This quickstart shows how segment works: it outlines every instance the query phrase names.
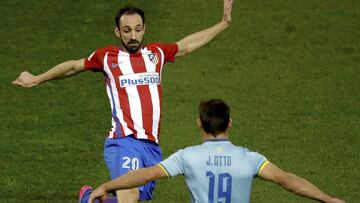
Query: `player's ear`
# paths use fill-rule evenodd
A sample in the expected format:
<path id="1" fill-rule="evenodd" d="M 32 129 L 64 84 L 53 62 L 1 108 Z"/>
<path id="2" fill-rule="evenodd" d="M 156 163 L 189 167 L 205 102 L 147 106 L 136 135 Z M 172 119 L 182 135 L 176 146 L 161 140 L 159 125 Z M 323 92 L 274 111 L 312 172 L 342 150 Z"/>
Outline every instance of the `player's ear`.
<path id="1" fill-rule="evenodd" d="M 232 120 L 231 117 L 228 124 L 228 128 L 232 128 Z"/>
<path id="2" fill-rule="evenodd" d="M 115 26 L 114 27 L 114 32 L 116 36 L 116 37 L 120 38 L 120 31 L 119 27 Z"/>
<path id="3" fill-rule="evenodd" d="M 201 121 L 200 118 L 197 118 L 197 127 L 201 129 L 202 129 Z"/>

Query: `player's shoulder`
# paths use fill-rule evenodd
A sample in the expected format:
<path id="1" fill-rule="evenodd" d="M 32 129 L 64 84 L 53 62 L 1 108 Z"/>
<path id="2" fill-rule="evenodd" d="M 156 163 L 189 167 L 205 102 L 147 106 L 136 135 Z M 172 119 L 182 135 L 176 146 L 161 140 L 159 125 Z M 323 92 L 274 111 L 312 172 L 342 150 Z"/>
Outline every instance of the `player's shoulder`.
<path id="1" fill-rule="evenodd" d="M 176 45 L 176 43 L 172 43 L 156 42 L 152 42 L 148 43 L 144 46 L 149 49 L 154 48 L 158 48 L 163 49 L 167 47 L 171 47 L 175 45 Z"/>
<path id="2" fill-rule="evenodd" d="M 162 49 L 162 44 L 164 43 L 158 42 L 151 42 L 146 44 L 145 43 L 144 48 L 151 50 L 158 49 L 158 48 Z"/>
<path id="3" fill-rule="evenodd" d="M 102 59 L 106 54 L 111 53 L 117 53 L 119 50 L 119 48 L 113 45 L 107 45 L 107 46 L 96 49 L 90 56 L 88 59 L 89 60 L 95 55 L 96 57 L 94 58 L 100 58 Z"/>
<path id="4" fill-rule="evenodd" d="M 242 154 L 247 157 L 250 158 L 257 157 L 259 157 L 264 156 L 256 150 L 251 150 L 247 148 L 243 147 L 241 150 Z"/>
<path id="5" fill-rule="evenodd" d="M 242 155 L 249 153 L 247 152 L 251 152 L 250 151 L 248 148 L 238 145 L 232 144 L 234 143 L 229 143 L 227 146 L 227 147 L 229 151 L 233 151 L 233 153 L 243 154 Z"/>
<path id="6" fill-rule="evenodd" d="M 232 153 L 237 153 L 243 156 L 248 156 L 250 154 L 255 153 L 248 148 L 243 146 L 232 144 L 234 143 L 229 142 L 226 147 L 228 151 L 232 151 Z"/>
<path id="7" fill-rule="evenodd" d="M 243 146 L 233 145 L 234 147 L 235 148 L 240 151 L 240 152 L 245 154 L 254 152 L 248 148 Z"/>
<path id="8" fill-rule="evenodd" d="M 155 41 L 157 42 L 150 42 L 144 45 L 147 47 L 151 47 L 160 46 L 166 43 L 159 42 Z"/>
<path id="9" fill-rule="evenodd" d="M 202 145 L 201 144 L 199 145 L 195 145 L 189 146 L 183 149 L 183 153 L 191 153 L 189 154 L 193 153 L 202 149 Z"/>

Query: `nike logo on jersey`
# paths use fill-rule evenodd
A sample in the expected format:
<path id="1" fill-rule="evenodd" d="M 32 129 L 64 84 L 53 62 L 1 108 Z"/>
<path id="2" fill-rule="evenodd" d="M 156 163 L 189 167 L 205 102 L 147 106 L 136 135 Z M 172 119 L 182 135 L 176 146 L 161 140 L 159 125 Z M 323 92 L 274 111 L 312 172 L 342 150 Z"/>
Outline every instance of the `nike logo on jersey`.
<path id="1" fill-rule="evenodd" d="M 122 61 L 118 62 L 120 63 L 112 63 L 111 66 L 112 68 L 116 68 L 120 66 L 118 65 L 122 65 L 120 64 L 124 62 Z"/>
<path id="2" fill-rule="evenodd" d="M 123 75 L 119 77 L 120 81 L 120 87 L 125 88 L 123 87 L 128 87 L 142 85 L 160 85 L 160 80 L 159 73 L 155 72 L 153 73 L 140 73 Z"/>

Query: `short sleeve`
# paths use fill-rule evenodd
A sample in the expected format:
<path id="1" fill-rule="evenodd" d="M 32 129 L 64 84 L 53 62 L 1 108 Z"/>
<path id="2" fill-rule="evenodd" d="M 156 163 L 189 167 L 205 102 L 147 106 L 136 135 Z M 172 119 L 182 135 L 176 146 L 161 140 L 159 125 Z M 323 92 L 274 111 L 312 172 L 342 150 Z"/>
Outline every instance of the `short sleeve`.
<path id="1" fill-rule="evenodd" d="M 108 51 L 108 47 L 104 48 L 102 48 L 98 49 L 94 52 L 88 57 L 85 59 L 84 64 L 86 70 L 101 71 L 103 70 L 104 64 L 104 58 L 106 54 Z"/>
<path id="2" fill-rule="evenodd" d="M 259 172 L 259 171 L 262 167 L 267 161 L 266 157 L 262 155 L 257 152 L 254 152 L 247 150 L 247 156 L 250 163 L 251 168 L 254 176 L 257 176 Z"/>
<path id="3" fill-rule="evenodd" d="M 178 51 L 178 45 L 175 43 L 164 43 L 154 42 L 156 43 L 152 43 L 152 45 L 157 47 L 161 49 L 163 51 L 164 55 L 164 62 L 174 62 L 175 60 L 175 56 Z"/>
<path id="4" fill-rule="evenodd" d="M 170 177 L 175 176 L 182 174 L 184 174 L 183 159 L 183 150 L 180 150 L 170 156 L 166 159 L 159 163 L 166 171 Z"/>

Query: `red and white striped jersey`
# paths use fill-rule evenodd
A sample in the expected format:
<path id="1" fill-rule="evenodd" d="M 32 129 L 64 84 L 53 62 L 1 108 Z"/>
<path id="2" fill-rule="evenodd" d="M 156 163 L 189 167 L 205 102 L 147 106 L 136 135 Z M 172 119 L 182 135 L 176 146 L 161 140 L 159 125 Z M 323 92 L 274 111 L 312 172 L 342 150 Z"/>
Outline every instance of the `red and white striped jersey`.
<path id="1" fill-rule="evenodd" d="M 104 74 L 107 94 L 110 102 L 112 113 L 112 127 L 108 135 L 109 138 L 119 138 L 133 134 L 138 139 L 146 139 L 154 142 L 159 143 L 162 97 L 161 76 L 163 65 L 167 62 L 173 62 L 178 49 L 177 44 L 165 44 L 156 42 L 145 45 L 138 53 L 130 54 L 123 51 L 118 47 L 111 45 L 97 50 L 88 57 L 85 61 L 85 70 L 102 71 Z"/>

